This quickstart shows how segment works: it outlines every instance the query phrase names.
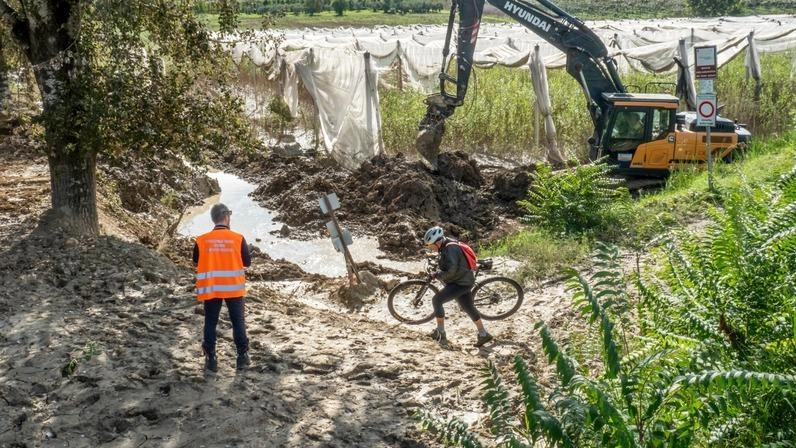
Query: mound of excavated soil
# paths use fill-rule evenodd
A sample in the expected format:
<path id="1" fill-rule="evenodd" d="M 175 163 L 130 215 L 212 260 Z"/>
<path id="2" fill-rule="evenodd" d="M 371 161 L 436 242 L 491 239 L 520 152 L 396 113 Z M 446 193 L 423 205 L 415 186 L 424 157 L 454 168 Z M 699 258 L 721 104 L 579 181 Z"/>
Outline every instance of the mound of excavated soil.
<path id="1" fill-rule="evenodd" d="M 379 155 L 364 163 L 354 172 L 344 171 L 327 160 L 271 155 L 259 161 L 248 160 L 243 175 L 252 178 L 260 186 L 251 194 L 264 206 L 277 212 L 277 219 L 308 234 L 317 234 L 329 218 L 320 212 L 318 198 L 335 191 L 341 201 L 341 208 L 337 213 L 338 219 L 348 228 L 378 235 L 381 249 L 396 254 L 413 254 L 417 252 L 419 239 L 427 228 L 436 224 L 441 225 L 454 235 L 471 242 L 477 242 L 489 237 L 498 226 L 502 217 L 516 218 L 521 212 L 515 201 L 527 195 L 533 166 L 510 168 L 480 166 L 464 152 L 440 154 L 439 172 L 431 172 L 422 163 L 408 160 L 401 154 L 394 156 Z"/>

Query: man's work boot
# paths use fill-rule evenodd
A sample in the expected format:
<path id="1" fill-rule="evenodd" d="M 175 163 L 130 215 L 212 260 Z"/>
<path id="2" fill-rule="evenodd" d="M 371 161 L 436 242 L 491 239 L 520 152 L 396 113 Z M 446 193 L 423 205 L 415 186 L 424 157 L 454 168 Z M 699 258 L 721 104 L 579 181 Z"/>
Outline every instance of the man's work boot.
<path id="1" fill-rule="evenodd" d="M 250 366 L 250 359 L 248 353 L 249 352 L 243 352 L 245 353 L 238 354 L 236 362 L 236 369 L 239 370 L 243 370 Z"/>
<path id="2" fill-rule="evenodd" d="M 213 372 L 217 372 L 217 359 L 215 353 L 206 353 L 205 356 L 205 370 Z"/>

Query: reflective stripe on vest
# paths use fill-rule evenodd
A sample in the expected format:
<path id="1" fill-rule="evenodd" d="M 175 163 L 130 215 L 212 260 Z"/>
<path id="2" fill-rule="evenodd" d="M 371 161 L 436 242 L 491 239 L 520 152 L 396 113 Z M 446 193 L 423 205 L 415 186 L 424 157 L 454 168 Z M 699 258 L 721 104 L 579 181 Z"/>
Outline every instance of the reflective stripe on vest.
<path id="1" fill-rule="evenodd" d="M 196 274 L 196 279 L 199 280 L 210 278 L 219 277 L 235 277 L 240 276 L 245 274 L 245 271 L 241 269 L 242 270 L 226 271 L 215 271 L 199 273 Z"/>
<path id="2" fill-rule="evenodd" d="M 245 272 L 242 259 L 241 250 L 243 236 L 224 228 L 214 230 L 198 237 L 196 241 L 199 252 L 199 259 L 196 275 L 196 287 L 197 299 L 201 301 L 213 299 L 234 298 L 245 296 Z"/>

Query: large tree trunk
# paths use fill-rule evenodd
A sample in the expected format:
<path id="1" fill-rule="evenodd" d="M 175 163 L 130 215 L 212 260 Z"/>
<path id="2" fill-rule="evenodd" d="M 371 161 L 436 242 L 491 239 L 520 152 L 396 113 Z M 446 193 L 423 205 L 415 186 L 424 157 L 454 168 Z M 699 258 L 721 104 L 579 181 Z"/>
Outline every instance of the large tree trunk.
<path id="1" fill-rule="evenodd" d="M 58 64 L 45 64 L 34 69 L 43 100 L 43 114 L 46 127 L 46 139 L 51 181 L 51 204 L 59 226 L 74 234 L 97 234 L 99 230 L 96 197 L 96 153 L 87 150 L 81 145 L 80 124 L 83 113 L 81 102 L 81 87 L 75 81 L 74 76 L 80 69 L 70 57 Z"/>
<path id="2" fill-rule="evenodd" d="M 96 157 L 92 155 L 85 155 L 61 151 L 51 153 L 48 158 L 51 182 L 51 199 L 54 218 L 58 220 L 57 225 L 74 234 L 95 234 L 99 233 L 96 196 Z"/>
<path id="3" fill-rule="evenodd" d="M 12 24 L 12 35 L 24 50 L 32 66 L 41 93 L 48 160 L 50 168 L 52 210 L 58 226 L 76 234 L 96 234 L 99 230 L 96 202 L 96 154 L 81 144 L 83 93 L 80 80 L 83 73 L 78 50 L 79 18 L 79 0 L 29 0 L 26 8 L 20 11 L 13 11 L 5 1 L 0 0 L 0 10 Z"/>

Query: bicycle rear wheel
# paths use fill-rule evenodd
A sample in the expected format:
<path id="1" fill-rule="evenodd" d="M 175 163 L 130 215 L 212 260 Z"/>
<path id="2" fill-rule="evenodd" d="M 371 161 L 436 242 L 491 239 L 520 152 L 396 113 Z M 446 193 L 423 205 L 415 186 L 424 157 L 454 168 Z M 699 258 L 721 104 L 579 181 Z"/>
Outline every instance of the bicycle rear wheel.
<path id="1" fill-rule="evenodd" d="M 393 317 L 402 322 L 408 324 L 420 324 L 428 322 L 432 320 L 434 316 L 431 300 L 434 295 L 439 291 L 436 286 L 426 281 L 420 280 L 407 280 L 395 286 L 389 293 L 387 303 L 389 311 Z"/>
<path id="2" fill-rule="evenodd" d="M 524 293 L 522 288 L 515 280 L 505 277 L 492 277 L 478 283 L 473 292 L 474 302 L 476 307 L 484 320 L 498 320 L 509 316 L 517 311 L 521 305 L 524 297 Z"/>

